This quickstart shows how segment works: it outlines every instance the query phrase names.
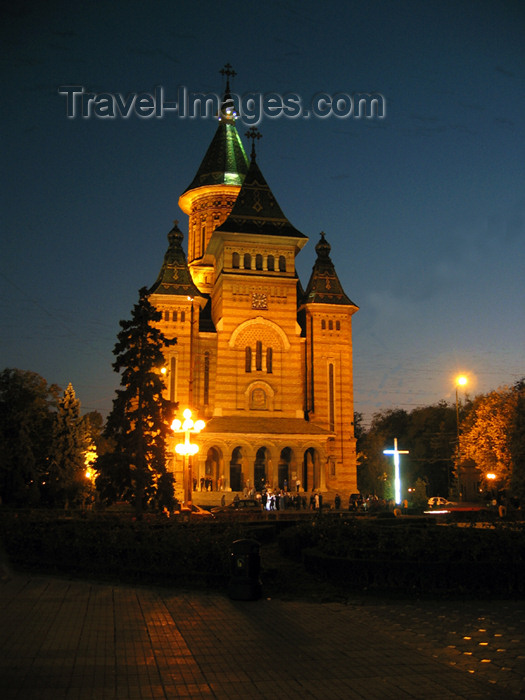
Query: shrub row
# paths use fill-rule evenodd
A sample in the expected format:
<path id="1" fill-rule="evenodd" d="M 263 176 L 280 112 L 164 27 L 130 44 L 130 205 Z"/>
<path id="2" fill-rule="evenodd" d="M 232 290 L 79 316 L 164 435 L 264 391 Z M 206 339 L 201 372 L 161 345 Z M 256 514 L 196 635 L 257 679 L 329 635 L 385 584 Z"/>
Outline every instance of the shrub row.
<path id="1" fill-rule="evenodd" d="M 10 561 L 14 566 L 53 573 L 77 575 L 133 582 L 152 582 L 165 584 L 222 587 L 228 579 L 231 542 L 245 535 L 242 529 L 234 525 L 217 527 L 216 523 L 187 523 L 159 518 L 134 522 L 132 518 L 95 516 L 84 518 L 47 514 L 43 511 L 20 513 L 0 512 L 1 538 Z"/>
<path id="2" fill-rule="evenodd" d="M 525 530 L 518 526 L 491 528 L 468 527 L 395 523 L 384 524 L 379 521 L 354 521 L 304 523 L 279 535 L 280 552 L 303 562 L 306 570 L 318 576 L 329 579 L 350 590 L 400 591 L 422 593 L 446 592 L 451 593 L 518 595 L 525 593 Z"/>

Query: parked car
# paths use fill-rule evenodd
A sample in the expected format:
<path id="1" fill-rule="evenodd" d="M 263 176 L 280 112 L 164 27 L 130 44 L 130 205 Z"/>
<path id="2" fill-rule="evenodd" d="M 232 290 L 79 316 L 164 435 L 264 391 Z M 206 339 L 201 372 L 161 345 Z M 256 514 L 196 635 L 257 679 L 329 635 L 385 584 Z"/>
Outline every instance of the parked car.
<path id="1" fill-rule="evenodd" d="M 214 517 L 211 512 L 195 504 L 192 503 L 187 505 L 182 505 L 180 509 L 175 511 L 175 515 L 187 516 L 193 518 L 206 519 L 210 519 Z"/>
<path id="2" fill-rule="evenodd" d="M 438 507 L 447 505 L 448 501 L 446 498 L 442 497 L 432 497 L 428 499 L 428 506 L 431 507 Z"/>
<path id="3" fill-rule="evenodd" d="M 264 513 L 263 512 L 262 504 L 258 501 L 254 499 L 241 499 L 232 501 L 230 504 L 223 506 L 218 506 L 211 509 L 211 513 L 215 515 L 240 516 L 253 514 L 255 515 Z"/>

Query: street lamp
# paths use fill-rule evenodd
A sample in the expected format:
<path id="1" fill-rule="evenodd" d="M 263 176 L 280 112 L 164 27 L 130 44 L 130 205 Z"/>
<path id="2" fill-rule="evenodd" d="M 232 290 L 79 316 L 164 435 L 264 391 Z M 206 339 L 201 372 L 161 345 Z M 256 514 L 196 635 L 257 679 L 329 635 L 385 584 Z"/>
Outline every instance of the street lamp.
<path id="1" fill-rule="evenodd" d="M 205 422 L 202 420 L 193 421 L 191 409 L 187 408 L 183 413 L 184 420 L 182 423 L 178 418 L 173 421 L 171 427 L 173 431 L 180 434 L 184 434 L 184 442 L 178 443 L 175 447 L 175 452 L 183 457 L 183 473 L 185 482 L 184 486 L 185 498 L 185 503 L 190 503 L 192 499 L 192 466 L 191 457 L 199 451 L 199 445 L 190 442 L 190 433 L 199 433 L 205 426 Z"/>
<path id="2" fill-rule="evenodd" d="M 456 467 L 458 483 L 461 493 L 460 478 L 460 463 L 461 459 L 460 438 L 460 429 L 459 410 L 458 387 L 465 387 L 468 381 L 464 375 L 461 375 L 456 378 L 455 383 L 456 414 L 457 438 L 457 465 Z"/>

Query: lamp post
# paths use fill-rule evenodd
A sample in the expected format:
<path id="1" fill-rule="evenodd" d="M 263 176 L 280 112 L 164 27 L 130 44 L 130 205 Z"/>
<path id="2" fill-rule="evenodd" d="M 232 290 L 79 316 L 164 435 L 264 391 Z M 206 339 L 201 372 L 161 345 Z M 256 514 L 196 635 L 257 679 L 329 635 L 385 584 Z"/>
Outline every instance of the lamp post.
<path id="1" fill-rule="evenodd" d="M 195 443 L 191 443 L 190 436 L 191 433 L 195 434 L 200 432 L 205 426 L 205 422 L 202 420 L 193 421 L 191 409 L 187 408 L 183 413 L 184 420 L 182 423 L 178 418 L 173 421 L 171 427 L 174 432 L 184 435 L 184 442 L 178 443 L 175 447 L 175 452 L 183 457 L 184 498 L 186 503 L 191 503 L 192 497 L 192 469 L 191 456 L 198 452 L 199 446 Z"/>
<path id="2" fill-rule="evenodd" d="M 461 375 L 456 378 L 455 383 L 456 416 L 457 438 L 457 466 L 456 466 L 458 485 L 461 496 L 460 468 L 461 457 L 460 438 L 460 429 L 459 410 L 458 387 L 464 387 L 467 383 L 467 378 L 463 375 Z"/>

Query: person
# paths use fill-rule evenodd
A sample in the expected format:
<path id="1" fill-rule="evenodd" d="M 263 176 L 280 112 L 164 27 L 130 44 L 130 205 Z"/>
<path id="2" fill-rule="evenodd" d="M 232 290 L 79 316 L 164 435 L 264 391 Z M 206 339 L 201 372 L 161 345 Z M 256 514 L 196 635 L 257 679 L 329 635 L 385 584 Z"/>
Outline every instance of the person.
<path id="1" fill-rule="evenodd" d="M 337 492 L 334 501 L 335 509 L 338 510 L 340 509 L 341 503 L 341 499 L 338 493 Z"/>
<path id="2" fill-rule="evenodd" d="M 297 479 L 296 482 L 296 492 L 299 493 L 301 487 L 301 483 L 300 479 Z"/>

